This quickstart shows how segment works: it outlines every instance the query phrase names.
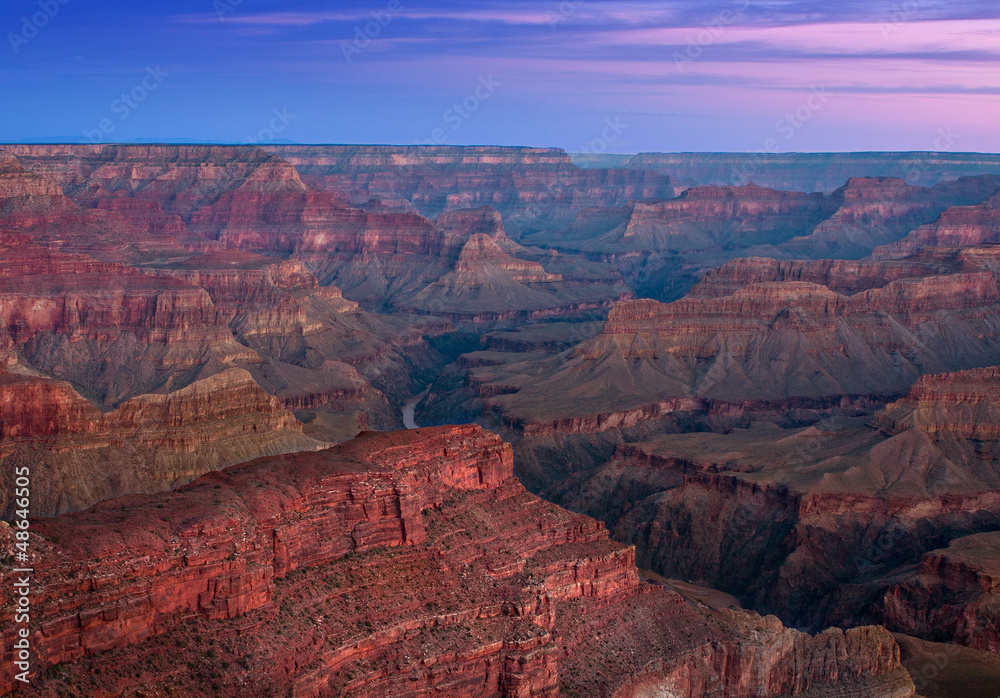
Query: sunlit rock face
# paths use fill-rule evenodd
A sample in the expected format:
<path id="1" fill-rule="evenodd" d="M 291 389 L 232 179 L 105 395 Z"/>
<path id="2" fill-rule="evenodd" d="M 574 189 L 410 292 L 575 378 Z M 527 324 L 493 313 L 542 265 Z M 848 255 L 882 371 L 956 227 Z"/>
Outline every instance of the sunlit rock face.
<path id="1" fill-rule="evenodd" d="M 397 695 L 401 690 L 443 691 L 459 696 L 559 695 L 569 689 L 595 696 L 711 691 L 721 696 L 802 694 L 821 686 L 850 686 L 858 696 L 912 695 L 912 686 L 892 637 L 882 629 L 831 630 L 815 638 L 782 627 L 776 619 L 729 611 L 697 611 L 672 592 L 640 582 L 632 549 L 610 541 L 602 524 L 532 497 L 514 478 L 511 447 L 478 427 L 450 427 L 389 434 L 366 434 L 333 450 L 261 460 L 201 478 L 176 492 L 117 501 L 36 524 L 44 536 L 34 553 L 51 561 L 34 578 L 43 592 L 33 605 L 41 627 L 34 644 L 42 667 L 57 665 L 64 681 L 101 684 L 103 690 L 127 690 L 136 680 L 132 668 L 168 649 L 172 663 L 191 657 L 218 674 L 216 691 L 228 695 L 267 695 L 289 691 L 304 695 Z M 143 688 L 200 692 L 198 676 L 144 671 Z M 210 653 L 199 647 L 207 627 L 213 628 Z M 6 672 L 0 687 L 9 691 L 14 679 Z"/>

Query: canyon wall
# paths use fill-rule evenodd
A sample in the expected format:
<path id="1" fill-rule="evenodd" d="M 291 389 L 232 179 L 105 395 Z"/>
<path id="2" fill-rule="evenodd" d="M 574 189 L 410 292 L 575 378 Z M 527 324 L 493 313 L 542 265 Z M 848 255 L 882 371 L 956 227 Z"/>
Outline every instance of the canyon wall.
<path id="1" fill-rule="evenodd" d="M 906 396 L 871 417 L 828 418 L 809 427 L 783 428 L 761 422 L 713 432 L 673 433 L 666 422 L 657 436 L 651 423 L 594 434 L 526 435 L 517 445 L 520 469 L 532 488 L 553 501 L 604 520 L 618 541 L 636 545 L 639 564 L 670 578 L 690 580 L 734 594 L 749 607 L 776 615 L 788 624 L 816 628 L 873 623 L 930 640 L 996 651 L 995 564 L 998 554 L 1000 464 L 994 405 L 995 367 L 922 377 Z"/>
<path id="2" fill-rule="evenodd" d="M 538 500 L 514 481 L 511 447 L 476 427 L 452 427 L 393 434 L 369 434 L 328 451 L 260 460 L 207 476 L 173 493 L 108 502 L 85 512 L 33 523 L 37 597 L 32 599 L 33 645 L 38 667 L 53 667 L 28 693 L 54 695 L 68 685 L 112 691 L 170 688 L 185 694 L 266 695 L 289 691 L 299 695 L 391 695 L 445 691 L 454 696 L 553 696 L 570 691 L 596 696 L 639 695 L 642 690 L 694 692 L 711 683 L 719 696 L 741 696 L 747 692 L 804 694 L 831 685 L 851 686 L 855 696 L 913 695 L 913 685 L 900 663 L 898 646 L 884 630 L 830 631 L 816 638 L 782 628 L 778 621 L 742 613 L 697 611 L 671 592 L 639 582 L 632 549 L 611 542 L 602 524 Z M 176 667 L 191 659 L 193 671 L 176 674 L 159 670 L 166 655 Z M 5 672 L 1 689 L 12 689 L 12 676 Z"/>
<path id="3" fill-rule="evenodd" d="M 805 192 L 833 192 L 851 177 L 894 177 L 904 179 L 912 185 L 929 186 L 966 176 L 1000 173 L 1000 157 L 988 154 L 968 153 L 922 152 L 905 153 L 887 152 L 883 153 L 808 153 L 781 154 L 761 153 L 690 153 L 684 154 L 640 153 L 624 163 L 624 167 L 655 170 L 682 180 L 714 185 L 742 185 L 751 180 L 762 186 Z"/>
<path id="4" fill-rule="evenodd" d="M 27 465 L 33 470 L 31 510 L 35 516 L 51 516 L 88 507 L 100 501 L 127 494 L 157 492 L 179 485 L 206 473 L 262 456 L 314 449 L 324 444 L 303 435 L 302 425 L 273 397 L 264 392 L 247 371 L 233 368 L 211 376 L 172 393 L 143 395 L 124 401 L 114 411 L 103 413 L 65 382 L 0 371 L 0 516 L 11 518 L 15 505 L 13 475 L 16 467 Z"/>

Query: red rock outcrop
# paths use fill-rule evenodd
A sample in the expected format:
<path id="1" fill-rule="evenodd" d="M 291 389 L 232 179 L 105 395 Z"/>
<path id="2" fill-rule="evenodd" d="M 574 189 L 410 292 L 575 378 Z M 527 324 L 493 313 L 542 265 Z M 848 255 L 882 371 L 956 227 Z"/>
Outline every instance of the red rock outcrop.
<path id="1" fill-rule="evenodd" d="M 493 238 L 484 234 L 478 233 L 472 235 L 464 245 L 454 268 L 455 273 L 458 278 L 471 285 L 484 283 L 482 279 L 476 277 L 488 266 L 494 266 L 506 272 L 513 282 L 531 284 L 551 283 L 563 280 L 559 274 L 548 274 L 539 263 L 514 258 L 507 254 Z"/>
<path id="2" fill-rule="evenodd" d="M 7 146 L 7 151 L 15 154 L 31 171 L 59 184 L 75 202 L 86 208 L 117 209 L 136 226 L 167 232 L 181 232 L 192 213 L 216 201 L 225 193 L 248 184 L 265 181 L 272 191 L 306 190 L 293 168 L 283 161 L 254 146 L 148 145 L 111 145 L 37 145 Z"/>
<path id="3" fill-rule="evenodd" d="M 300 256 L 326 283 L 336 279 L 354 297 L 376 306 L 385 302 L 390 284 L 415 275 L 435 279 L 446 270 L 437 260 L 456 256 L 457 248 L 447 252 L 443 236 L 425 219 L 416 215 L 347 207 L 339 196 L 304 185 L 293 165 L 256 147 L 107 145 L 103 146 L 16 146 L 11 148 L 37 177 L 39 173 L 62 185 L 76 203 L 61 199 L 77 215 L 94 217 L 112 215 L 95 209 L 106 209 L 142 240 L 158 240 L 169 248 L 158 255 L 158 260 L 185 256 L 177 241 L 196 251 L 213 250 L 222 246 L 274 256 Z M 45 244 L 56 244 L 52 205 L 47 203 L 46 237 L 39 233 L 33 235 Z M 111 259 L 110 243 L 93 230 L 89 231 L 101 259 Z M 380 268 L 381 281 L 374 275 L 356 268 L 371 265 Z"/>
<path id="4" fill-rule="evenodd" d="M 40 182 L 39 172 L 64 186 L 74 201 L 61 197 L 75 213 L 87 216 L 112 215 L 142 240 L 147 253 L 155 242 L 163 248 L 154 260 L 159 267 L 189 257 L 179 245 L 190 251 L 215 251 L 222 247 L 274 257 L 299 258 L 323 284 L 335 284 L 350 298 L 370 309 L 395 308 L 432 312 L 432 307 L 423 308 L 414 297 L 451 270 L 474 229 L 493 237 L 507 253 L 526 260 L 524 251 L 505 237 L 499 213 L 491 209 L 458 212 L 459 192 L 439 228 L 418 214 L 383 205 L 366 194 L 353 205 L 340 195 L 305 185 L 291 163 L 254 147 L 178 146 L 21 146 L 13 149 Z M 523 169 L 539 166 L 545 177 L 561 177 L 564 168 L 577 179 L 598 176 L 572 166 L 564 154 L 547 163 L 533 164 L 507 154 L 491 165 L 468 153 L 452 163 L 473 182 L 485 176 L 506 178 L 516 190 Z M 529 310 L 556 313 L 601 308 L 624 294 L 615 287 L 617 279 L 590 279 L 592 272 L 574 273 L 573 281 L 591 287 L 573 292 L 557 302 L 536 297 Z M 92 232 L 99 258 L 147 261 L 150 255 L 127 254 Z M 46 224 L 47 236 L 34 234 L 43 244 L 57 244 L 51 224 Z M 411 174 L 405 157 L 394 166 L 404 179 Z M 620 199 L 617 188 L 600 185 L 599 191 Z M 569 202 L 576 195 L 568 189 L 561 196 Z M 526 200 L 516 205 L 522 208 L 537 205 Z"/>
<path id="5" fill-rule="evenodd" d="M 467 240 L 477 234 L 483 234 L 499 242 L 508 240 L 500 212 L 487 206 L 476 209 L 464 209 L 442 213 L 435 221 L 435 226 L 448 233 Z"/>
<path id="6" fill-rule="evenodd" d="M 1000 588 L 1000 533 L 983 533 L 953 540 L 947 548 L 929 552 L 923 557 L 916 572 L 888 589 L 878 604 L 878 614 L 902 632 L 933 640 L 953 642 L 995 653 L 1000 652 L 996 596 Z"/>
<path id="7" fill-rule="evenodd" d="M 641 695 L 640 690 L 694 690 L 710 681 L 722 697 L 779 691 L 798 694 L 832 684 L 849 684 L 858 696 L 913 695 L 893 638 L 880 629 L 828 633 L 815 639 L 781 628 L 777 621 L 736 613 L 698 612 L 673 593 L 639 582 L 631 549 L 609 542 L 603 525 L 533 498 L 513 479 L 511 447 L 476 427 L 452 427 L 395 434 L 370 434 L 325 452 L 266 459 L 209 475 L 174 493 L 111 502 L 82 513 L 33 523 L 35 564 L 32 638 L 37 668 L 59 665 L 27 693 L 52 696 L 67 685 L 111 693 L 138 687 L 199 695 L 211 692 L 227 695 L 395 695 L 436 691 L 455 696 L 550 696 L 581 689 L 594 696 Z M 5 629 L 3 689 L 13 688 L 9 629 Z M 162 665 L 167 655 L 173 667 L 191 659 L 192 672 L 175 673 Z"/>
<path id="8" fill-rule="evenodd" d="M 314 275 L 308 272 L 302 262 L 297 260 L 280 260 L 232 250 L 227 250 L 195 256 L 166 266 L 148 266 L 143 268 L 149 275 L 178 279 L 191 286 L 199 287 L 207 291 L 221 317 L 235 334 L 245 341 L 251 338 L 281 337 L 318 329 L 318 325 L 308 320 L 298 292 L 318 292 L 319 285 Z M 356 309 L 356 304 L 344 301 L 344 311 Z M 336 296 L 339 290 L 331 287 L 330 292 Z"/>
<path id="9" fill-rule="evenodd" d="M 741 254 L 788 256 L 779 247 L 795 237 L 807 235 L 836 209 L 836 203 L 819 195 L 776 191 L 751 184 L 743 187 L 692 187 L 673 200 L 636 200 L 619 209 L 599 208 L 583 210 L 569 225 L 548 227 L 537 233 L 523 236 L 522 243 L 559 251 L 567 255 L 585 255 L 589 260 L 613 266 L 626 280 L 638 296 L 671 301 L 683 295 L 697 279 L 701 270 L 714 267 Z"/>
<path id="10" fill-rule="evenodd" d="M 406 393 L 408 365 L 404 353 L 421 351 L 424 334 L 433 334 L 448 329 L 448 324 L 425 321 L 392 322 L 360 310 L 357 303 L 344 299 L 338 287 L 320 285 L 299 259 L 283 260 L 232 250 L 190 256 L 167 264 L 157 263 L 140 267 L 149 276 L 176 279 L 206 290 L 220 316 L 240 342 L 258 353 L 261 358 L 244 364 L 263 388 L 280 399 L 287 409 L 340 415 L 337 419 L 355 423 L 359 417 L 374 428 L 398 427 L 398 414 L 393 412 L 385 395 L 371 381 L 376 381 L 383 390 L 397 382 L 399 395 Z M 312 414 L 300 414 L 311 424 L 310 431 L 319 427 Z M 321 434 L 318 430 L 317 438 L 334 441 L 343 440 L 330 434 Z"/>
<path id="11" fill-rule="evenodd" d="M 571 220 L 577 211 L 596 206 L 623 206 L 631 199 L 673 197 L 682 190 L 674 180 L 655 173 L 630 170 L 583 169 L 574 165 L 567 153 L 554 149 L 506 147 L 458 147 L 442 146 L 420 147 L 379 146 L 270 146 L 269 150 L 294 163 L 308 184 L 362 201 L 370 197 L 391 201 L 408 201 L 422 214 L 434 217 L 443 212 L 489 206 L 498 210 L 517 233 L 532 229 L 540 221 Z"/>
<path id="12" fill-rule="evenodd" d="M 183 484 L 205 473 L 258 457 L 315 448 L 323 444 L 302 435 L 302 425 L 242 369 L 230 369 L 168 394 L 143 395 L 127 400 L 112 412 L 103 413 L 64 382 L 0 372 L 0 461 L 5 465 L 0 478 L 0 512 L 8 516 L 14 508 L 13 466 L 28 463 L 33 470 L 31 511 L 37 516 L 51 516 L 88 507 L 99 501 L 127 494 L 156 492 Z"/>
<path id="13" fill-rule="evenodd" d="M 729 296 L 746 286 L 759 283 L 801 281 L 820 285 L 844 295 L 851 295 L 868 290 L 882 288 L 896 281 L 962 273 L 995 272 L 1000 270 L 1000 245 L 984 245 L 965 247 L 936 247 L 922 248 L 914 255 L 896 260 L 780 260 L 767 258 L 747 257 L 734 260 L 706 272 L 690 291 L 689 298 L 713 298 Z"/>
<path id="14" fill-rule="evenodd" d="M 82 208 L 68 198 L 58 184 L 25 168 L 9 148 L 0 152 L 0 230 L 17 232 L 48 248 L 70 252 L 87 254 L 102 260 L 114 262 L 145 259 L 151 256 L 167 254 L 178 249 L 172 238 L 158 238 L 130 225 L 121 215 L 113 211 L 95 211 Z"/>
<path id="15" fill-rule="evenodd" d="M 334 283 L 352 298 L 370 307 L 380 307 L 401 291 L 421 288 L 444 273 L 458 251 L 457 244 L 421 216 L 343 207 L 335 204 L 330 193 L 317 191 L 292 191 L 277 195 L 269 189 L 263 191 L 242 187 L 193 215 L 190 227 L 208 237 L 216 236 L 225 246 L 268 255 L 289 255 L 300 259 L 326 283 Z"/>
<path id="16" fill-rule="evenodd" d="M 615 698 L 648 698 L 665 694 L 681 696 L 825 695 L 830 683 L 837 685 L 834 691 L 853 696 L 876 695 L 888 698 L 905 698 L 914 694 L 913 683 L 905 669 L 897 666 L 899 650 L 881 628 L 858 628 L 845 632 L 833 628 L 815 637 L 783 628 L 777 618 L 748 617 L 738 612 L 720 611 L 718 621 L 725 629 L 736 628 L 753 635 L 754 643 L 723 643 L 673 662 L 661 662 L 656 668 L 648 667 L 645 673 L 615 694 Z M 861 666 L 851 666 L 843 660 L 853 656 L 863 656 L 867 659 Z M 874 667 L 880 676 L 873 681 L 865 675 Z"/>
<path id="17" fill-rule="evenodd" d="M 6 326 L 0 325 L 0 368 L 8 368 L 18 363 L 18 358 L 16 354 L 15 347 Z"/>
<path id="18" fill-rule="evenodd" d="M 935 222 L 921 226 L 903 239 L 893 244 L 884 246 L 875 250 L 873 256 L 882 259 L 896 259 L 912 255 L 927 247 L 947 247 L 970 246 L 1000 242 L 1000 194 L 978 205 L 953 207 L 945 211 Z"/>
<path id="19" fill-rule="evenodd" d="M 400 381 L 400 393 L 407 390 L 405 351 L 418 351 L 424 334 L 439 331 L 428 321 L 389 322 L 362 312 L 335 287 L 321 287 L 300 261 L 268 258 L 233 250 L 183 256 L 136 267 L 100 262 L 85 256 L 50 251 L 21 236 L 0 236 L 0 362 L 5 366 L 17 363 L 72 383 L 97 402 L 111 407 L 130 397 L 151 392 L 172 391 L 237 364 L 249 370 L 265 390 L 280 397 L 290 409 L 321 406 L 326 411 L 370 415 L 373 428 L 396 427 L 399 417 L 363 374 L 383 376 L 388 383 Z"/>
<path id="20" fill-rule="evenodd" d="M 394 308 L 406 312 L 441 316 L 457 322 L 490 323 L 506 320 L 533 319 L 609 308 L 613 301 L 630 295 L 627 288 L 614 278 L 591 277 L 570 265 L 567 279 L 563 274 L 548 271 L 542 262 L 563 269 L 559 257 L 530 250 L 507 238 L 500 213 L 488 206 L 473 210 L 459 210 L 441 214 L 434 224 L 452 240 L 461 244 L 461 249 L 449 272 L 415 292 L 402 292 L 393 302 Z"/>
<path id="21" fill-rule="evenodd" d="M 936 566 L 942 544 L 1000 526 L 996 456 L 951 458 L 916 429 L 890 438 L 864 426 L 865 417 L 849 420 L 831 420 L 803 430 L 758 425 L 725 433 L 664 434 L 644 442 L 620 444 L 629 432 L 606 435 L 603 440 L 591 435 L 527 437 L 517 445 L 520 467 L 533 486 L 549 499 L 606 521 L 616 540 L 637 546 L 639 565 L 674 579 L 686 579 L 734 594 L 748 607 L 775 614 L 790 625 L 809 628 L 876 623 L 927 639 L 985 647 L 991 640 L 991 590 L 966 574 L 944 591 Z M 998 554 L 985 552 L 986 542 L 964 557 L 988 565 Z"/>
<path id="22" fill-rule="evenodd" d="M 567 427 L 572 431 L 625 426 L 668 411 L 697 409 L 742 411 L 813 407 L 825 409 L 903 394 L 922 373 L 995 364 L 1000 357 L 996 333 L 1000 288 L 994 273 L 982 272 L 906 279 L 846 297 L 818 284 L 795 281 L 757 283 L 720 298 L 691 297 L 667 305 L 646 299 L 616 304 L 602 333 L 564 355 L 526 365 L 517 362 L 470 370 L 469 379 L 487 390 L 492 383 L 520 388 L 485 400 L 486 409 L 499 413 L 506 424 L 537 433 Z M 936 328 L 950 326 L 947 335 Z M 587 418 L 576 427 L 576 418 Z"/>
<path id="23" fill-rule="evenodd" d="M 538 234 L 525 238 L 526 243 L 547 245 L 562 250 L 595 253 L 618 258 L 628 254 L 672 252 L 703 253 L 736 245 L 744 249 L 756 245 L 775 245 L 812 230 L 828 213 L 828 205 L 822 196 L 771 190 L 751 184 L 744 187 L 694 187 L 683 192 L 678 198 L 660 201 L 635 201 L 627 208 L 625 220 L 610 231 L 595 235 L 600 229 L 593 229 L 586 212 L 579 217 L 577 224 L 569 229 Z M 595 211 L 599 218 L 603 212 Z"/>
<path id="24" fill-rule="evenodd" d="M 905 279 L 925 277 L 948 270 L 943 264 L 928 261 L 910 260 L 895 262 L 879 262 L 847 260 L 782 260 L 763 258 L 746 257 L 734 260 L 707 272 L 691 290 L 689 294 L 690 298 L 715 298 L 729 296 L 749 285 L 771 282 L 805 282 L 824 286 L 840 294 L 851 295 L 859 292 L 883 287 L 893 282 Z"/>
<path id="25" fill-rule="evenodd" d="M 878 246 L 894 242 L 922 223 L 934 220 L 948 206 L 935 191 L 909 185 L 901 178 L 851 178 L 846 185 L 832 195 L 830 202 L 837 207 L 833 215 L 823 221 L 809 234 L 789 241 L 780 249 L 795 256 L 806 255 L 811 257 L 856 259 L 867 256 Z"/>
<path id="26" fill-rule="evenodd" d="M 493 238 L 481 232 L 471 235 L 464 245 L 452 270 L 414 295 L 397 301 L 396 306 L 402 311 L 435 314 L 455 320 L 479 323 L 523 317 L 536 318 L 610 307 L 612 301 L 629 295 L 625 287 L 565 280 L 561 274 L 548 273 L 540 263 L 512 256 Z M 509 250 L 519 246 L 504 238 Z"/>
<path id="27" fill-rule="evenodd" d="M 260 358 L 254 351 L 237 343 L 205 290 L 170 278 L 155 279 L 123 265 L 97 262 L 89 257 L 54 252 L 18 239 L 0 240 L 0 320 L 20 354 L 30 366 L 93 391 L 104 403 L 112 406 L 128 396 L 150 392 L 162 386 L 169 388 L 190 380 L 188 373 L 214 361 L 221 366 L 237 361 L 254 361 Z M 127 371 L 121 368 L 127 361 L 135 361 Z"/>
<path id="28" fill-rule="evenodd" d="M 1000 441 L 1000 367 L 990 367 L 960 372 L 922 376 L 910 390 L 905 398 L 889 405 L 874 416 L 873 424 L 891 434 L 898 434 L 910 429 L 918 429 L 936 439 L 960 439 L 982 441 Z"/>
<path id="29" fill-rule="evenodd" d="M 739 256 L 808 259 L 858 259 L 869 255 L 876 246 L 895 242 L 920 225 L 931 222 L 950 206 L 978 203 L 996 193 L 1000 180 L 988 177 L 972 178 L 930 189 L 910 186 L 898 178 L 854 178 L 830 196 L 768 189 L 751 184 L 743 186 L 692 187 L 675 199 L 664 201 L 635 201 L 620 209 L 592 209 L 581 212 L 571 225 L 555 226 L 522 237 L 520 241 L 611 264 L 622 273 L 639 296 L 671 301 L 684 295 L 702 272 Z"/>

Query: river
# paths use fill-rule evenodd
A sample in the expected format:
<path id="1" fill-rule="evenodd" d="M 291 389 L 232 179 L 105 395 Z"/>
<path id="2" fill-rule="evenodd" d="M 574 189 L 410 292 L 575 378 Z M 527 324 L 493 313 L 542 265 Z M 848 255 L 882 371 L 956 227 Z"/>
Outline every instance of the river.
<path id="1" fill-rule="evenodd" d="M 419 428 L 415 421 L 415 408 L 429 393 L 432 386 L 429 384 L 424 391 L 407 401 L 402 410 L 402 414 L 404 425 L 406 429 L 415 429 Z"/>

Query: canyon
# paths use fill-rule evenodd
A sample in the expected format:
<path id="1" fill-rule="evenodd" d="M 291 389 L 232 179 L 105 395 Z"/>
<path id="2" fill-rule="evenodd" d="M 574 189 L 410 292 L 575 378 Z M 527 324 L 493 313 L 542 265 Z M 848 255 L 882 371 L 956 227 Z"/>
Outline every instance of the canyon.
<path id="1" fill-rule="evenodd" d="M 720 186 L 741 186 L 752 180 L 761 186 L 796 191 L 829 193 L 838 189 L 850 177 L 885 177 L 902 178 L 915 185 L 928 187 L 966 176 L 1000 173 L 1000 156 L 993 154 L 945 152 L 873 152 L 869 153 L 676 153 L 641 153 L 617 162 L 612 166 L 652 170 L 670 175 L 680 180 Z M 573 158 L 586 166 L 588 157 Z"/>
<path id="2" fill-rule="evenodd" d="M 514 480 L 512 447 L 475 426 L 388 434 L 368 434 L 327 451 L 257 461 L 208 476 L 168 494 L 109 501 L 86 512 L 42 521 L 35 528 L 39 594 L 32 607 L 38 621 L 34 644 L 41 666 L 59 664 L 55 677 L 30 694 L 51 695 L 69 691 L 173 690 L 186 694 L 272 695 L 289 690 L 296 695 L 411 695 L 444 690 L 450 695 L 643 695 L 651 691 L 697 693 L 710 687 L 716 696 L 803 694 L 829 686 L 850 687 L 854 695 L 912 696 L 913 686 L 892 636 L 878 627 L 828 631 L 815 638 L 783 628 L 777 620 L 736 611 L 710 612 L 693 609 L 672 592 L 640 582 L 632 549 L 610 541 L 602 524 L 542 502 Z M 193 672 L 158 671 L 167 651 L 177 666 L 197 666 Z M 496 537 L 493 524 L 503 521 L 507 535 Z M 11 690 L 13 680 L 5 673 L 0 690 Z M 14 641 L 6 631 L 4 652 Z"/>
<path id="3" fill-rule="evenodd" d="M 833 695 L 933 697 L 961 685 L 954 672 L 927 678 L 921 657 L 955 654 L 988 682 L 999 678 L 995 579 L 1000 538 L 1000 237 L 1000 172 L 994 156 L 905 154 L 751 156 L 647 154 L 588 158 L 546 148 L 357 146 L 13 145 L 0 147 L 0 517 L 12 522 L 14 468 L 31 468 L 31 547 L 36 563 L 32 634 L 37 674 L 28 695 L 187 695 L 724 696 Z M 0 520 L 2 603 L 10 604 L 12 529 Z M 684 591 L 688 582 L 725 593 L 732 608 L 713 608 Z"/>

